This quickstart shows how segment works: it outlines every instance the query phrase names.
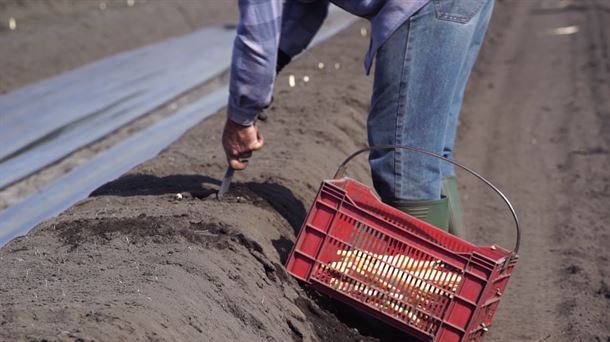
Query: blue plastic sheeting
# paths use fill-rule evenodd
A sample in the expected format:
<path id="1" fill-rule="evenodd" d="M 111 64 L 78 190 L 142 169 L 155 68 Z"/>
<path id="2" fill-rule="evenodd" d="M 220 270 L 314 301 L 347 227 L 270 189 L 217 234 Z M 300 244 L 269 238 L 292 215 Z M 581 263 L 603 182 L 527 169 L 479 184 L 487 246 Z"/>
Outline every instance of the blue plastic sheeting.
<path id="1" fill-rule="evenodd" d="M 189 90 L 213 78 L 228 69 L 230 63 L 234 30 L 218 27 L 208 27 L 190 34 L 113 56 L 50 79 L 39 82 L 0 96 L 0 189 L 20 180 L 53 163 L 82 147 L 99 139 Z M 314 44 L 324 40 L 354 22 L 354 17 L 332 6 L 328 19 L 315 39 Z"/>
<path id="2" fill-rule="evenodd" d="M 104 136 L 226 70 L 230 59 L 234 30 L 212 27 L 199 30 L 191 34 L 114 56 L 82 67 L 67 73 L 0 96 L 0 189 L 56 161 L 79 148 Z"/>
<path id="3" fill-rule="evenodd" d="M 188 129 L 226 105 L 228 90 L 226 86 L 185 108 L 174 115 L 161 121 L 129 138 L 96 156 L 92 160 L 57 179 L 32 196 L 0 213 L 0 247 L 12 239 L 25 233 L 35 225 L 50 217 L 55 216 L 81 199 L 87 197 L 90 193 L 101 185 L 118 177 L 135 166 L 155 156 L 164 148 L 180 137 Z"/>

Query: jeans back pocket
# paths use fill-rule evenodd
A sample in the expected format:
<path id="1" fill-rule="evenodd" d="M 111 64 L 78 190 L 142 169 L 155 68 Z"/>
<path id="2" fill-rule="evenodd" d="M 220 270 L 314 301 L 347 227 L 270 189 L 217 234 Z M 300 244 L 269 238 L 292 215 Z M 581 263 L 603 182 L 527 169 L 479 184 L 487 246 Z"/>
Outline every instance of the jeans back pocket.
<path id="1" fill-rule="evenodd" d="M 443 20 L 452 21 L 460 23 L 466 23 L 476 15 L 486 2 L 492 0 L 433 0 L 437 18 Z"/>

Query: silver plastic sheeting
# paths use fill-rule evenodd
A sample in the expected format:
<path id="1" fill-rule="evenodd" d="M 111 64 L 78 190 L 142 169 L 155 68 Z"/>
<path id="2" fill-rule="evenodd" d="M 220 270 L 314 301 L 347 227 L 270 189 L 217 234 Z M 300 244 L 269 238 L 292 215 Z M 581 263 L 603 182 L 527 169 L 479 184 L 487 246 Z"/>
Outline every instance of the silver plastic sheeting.
<path id="1" fill-rule="evenodd" d="M 0 97 L 0 189 L 56 161 L 79 148 L 104 136 L 226 70 L 230 59 L 234 30 L 212 27 L 199 30 L 191 34 L 121 54 L 90 64 L 67 73 L 20 89 Z"/>
<path id="2" fill-rule="evenodd" d="M 14 238 L 27 232 L 32 227 L 46 219 L 58 214 L 81 199 L 87 197 L 90 193 L 101 185 L 118 177 L 135 166 L 155 156 L 164 148 L 180 137 L 187 130 L 203 119 L 225 106 L 228 92 L 228 88 L 224 87 L 185 108 L 174 115 L 161 121 L 129 138 L 96 156 L 92 160 L 57 179 L 46 186 L 39 192 L 0 213 L 0 247 Z"/>

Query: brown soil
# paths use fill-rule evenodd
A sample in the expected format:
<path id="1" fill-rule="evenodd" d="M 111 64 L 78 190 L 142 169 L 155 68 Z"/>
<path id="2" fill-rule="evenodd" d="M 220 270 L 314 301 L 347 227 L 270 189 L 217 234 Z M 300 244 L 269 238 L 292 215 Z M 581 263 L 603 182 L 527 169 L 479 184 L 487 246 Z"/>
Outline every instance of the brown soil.
<path id="1" fill-rule="evenodd" d="M 249 170 L 237 174 L 230 196 L 220 202 L 213 194 L 226 167 L 219 140 L 224 116 L 220 113 L 195 127 L 158 156 L 92 193 L 91 197 L 0 249 L 0 340 L 174 340 L 379 341 L 408 340 L 399 333 L 314 292 L 285 274 L 282 265 L 321 180 L 331 176 L 341 159 L 365 143 L 365 119 L 372 80 L 362 75 L 361 56 L 367 45 L 355 25 L 289 66 L 280 77 L 267 123 L 260 124 L 268 145 L 253 157 Z M 495 341 L 609 341 L 608 313 L 610 309 L 608 234 L 610 199 L 610 121 L 608 49 L 607 4 L 591 0 L 559 9 L 545 9 L 546 1 L 498 2 L 491 30 L 469 87 L 460 128 L 458 159 L 489 177 L 508 193 L 520 214 L 524 232 L 520 260 L 486 340 Z M 460 175 L 470 241 L 513 246 L 514 233 L 505 207 L 474 180 Z M 568 36 L 548 35 L 548 29 L 577 24 L 581 32 Z M 364 157 L 352 166 L 350 176 L 366 181 L 368 172 Z M 309 76 L 311 81 L 289 88 L 287 75 Z M 328 66 L 340 62 L 340 68 L 317 69 L 319 60 Z M 176 199 L 175 193 L 185 194 L 182 200 Z"/>

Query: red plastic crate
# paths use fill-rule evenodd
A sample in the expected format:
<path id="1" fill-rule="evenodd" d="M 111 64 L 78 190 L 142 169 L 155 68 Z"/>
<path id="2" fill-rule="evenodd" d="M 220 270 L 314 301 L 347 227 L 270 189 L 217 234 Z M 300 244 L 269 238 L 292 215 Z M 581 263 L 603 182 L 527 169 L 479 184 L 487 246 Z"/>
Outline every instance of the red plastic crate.
<path id="1" fill-rule="evenodd" d="M 286 265 L 288 272 L 316 289 L 365 312 L 420 339 L 443 342 L 480 340 L 491 325 L 492 319 L 517 260 L 517 254 L 497 246 L 476 246 L 381 202 L 370 188 L 352 179 L 345 178 L 324 181 L 303 225 Z"/>

